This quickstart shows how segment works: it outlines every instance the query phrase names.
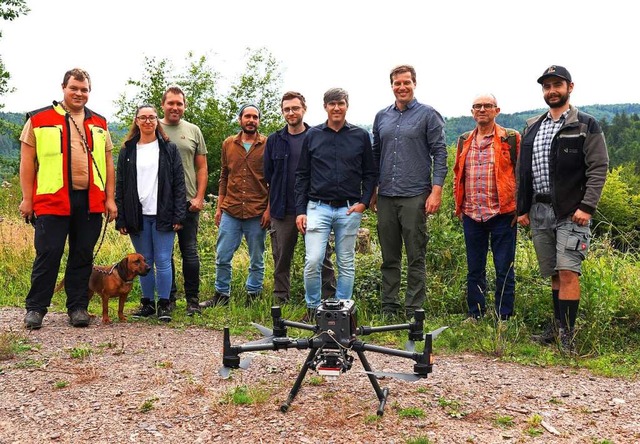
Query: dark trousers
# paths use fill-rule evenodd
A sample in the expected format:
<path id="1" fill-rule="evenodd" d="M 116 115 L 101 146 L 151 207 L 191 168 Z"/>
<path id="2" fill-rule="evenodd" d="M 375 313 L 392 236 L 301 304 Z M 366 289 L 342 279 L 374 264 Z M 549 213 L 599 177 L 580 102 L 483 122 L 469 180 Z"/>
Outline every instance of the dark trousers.
<path id="1" fill-rule="evenodd" d="M 396 312 L 400 309 L 399 292 L 401 280 L 402 252 L 403 244 L 406 251 L 407 259 L 407 286 L 405 300 L 405 309 L 409 314 L 416 309 L 422 308 L 426 297 L 425 285 L 426 275 L 426 263 L 425 259 L 427 240 L 425 205 L 427 195 L 424 193 L 414 197 L 394 197 L 378 196 L 378 235 L 382 253 L 382 311 Z"/>
<path id="2" fill-rule="evenodd" d="M 270 233 L 272 249 L 272 253 L 274 261 L 274 297 L 280 301 L 285 301 L 289 299 L 290 295 L 290 269 L 295 249 L 298 239 L 298 231 L 295 223 L 296 219 L 296 215 L 286 215 L 284 219 L 271 219 L 271 228 Z M 334 296 L 336 289 L 336 282 L 334 270 L 331 260 L 331 256 L 333 249 L 328 242 L 327 246 L 321 272 L 322 278 L 322 298 L 326 299 Z"/>
<path id="3" fill-rule="evenodd" d="M 498 315 L 509 316 L 513 314 L 514 302 L 515 279 L 514 264 L 517 228 L 513 221 L 513 214 L 498 215 L 484 222 L 478 222 L 467 216 L 463 215 L 463 226 L 466 246 L 468 273 L 467 278 L 467 299 L 469 314 L 475 316 L 483 315 L 486 310 L 486 302 L 485 298 L 487 286 L 486 271 L 487 256 L 490 243 L 496 275 L 495 292 L 495 310 Z"/>
<path id="4" fill-rule="evenodd" d="M 178 244 L 182 258 L 182 269 L 184 281 L 185 300 L 197 304 L 199 300 L 200 262 L 198 253 L 197 236 L 199 224 L 199 218 L 200 212 L 191 212 L 187 210 L 187 215 L 184 221 L 182 230 L 177 231 Z M 170 300 L 175 302 L 177 289 L 175 278 L 175 264 L 172 256 L 171 264 L 172 274 L 172 285 L 170 295 Z"/>
<path id="5" fill-rule="evenodd" d="M 31 287 L 26 298 L 26 307 L 27 311 L 35 310 L 45 315 L 51 302 L 67 237 L 69 245 L 67 262 L 64 279 L 66 296 L 66 305 L 68 312 L 87 308 L 89 301 L 87 296 L 89 279 L 92 269 L 93 250 L 101 232 L 102 222 L 102 213 L 88 213 L 88 195 L 86 191 L 72 191 L 71 196 L 71 216 L 42 215 L 37 217 L 35 224 L 34 244 L 36 253 L 31 275 Z"/>

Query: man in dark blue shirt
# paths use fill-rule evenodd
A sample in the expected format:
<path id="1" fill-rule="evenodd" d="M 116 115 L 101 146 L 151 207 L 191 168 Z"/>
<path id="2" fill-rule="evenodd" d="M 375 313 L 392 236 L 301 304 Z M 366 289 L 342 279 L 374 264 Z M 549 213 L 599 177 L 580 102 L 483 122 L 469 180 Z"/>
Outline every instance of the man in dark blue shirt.
<path id="1" fill-rule="evenodd" d="M 298 238 L 298 232 L 296 224 L 296 209 L 294 188 L 295 184 L 295 173 L 302 149 L 303 142 L 309 127 L 303 120 L 307 109 L 304 96 L 298 92 L 288 90 L 281 99 L 281 108 L 283 116 L 287 123 L 285 127 L 273 133 L 268 137 L 264 154 L 264 169 L 265 179 L 269 185 L 269 196 L 271 219 L 270 235 L 274 265 L 274 302 L 278 304 L 286 303 L 290 297 L 290 268 Z M 335 293 L 335 276 L 331 260 L 332 248 L 328 243 L 322 270 L 322 288 L 323 298 L 333 297 Z"/>
<path id="2" fill-rule="evenodd" d="M 415 99 L 416 75 L 415 69 L 409 65 L 402 65 L 393 69 L 390 74 L 391 87 L 396 100 L 392 105 L 378 112 L 373 124 L 373 151 L 376 164 L 380 171 L 377 198 L 372 201 L 372 210 L 378 211 L 378 231 L 382 254 L 382 312 L 394 318 L 400 314 L 401 307 L 399 299 L 403 240 L 407 256 L 407 286 L 404 304 L 406 318 L 411 318 L 415 310 L 422 307 L 426 297 L 425 285 L 426 269 L 425 261 L 427 238 L 426 216 L 437 212 L 441 204 L 442 187 L 447 173 L 447 155 L 444 131 L 444 121 L 439 113 L 431 106 L 420 103 Z"/>
<path id="3" fill-rule="evenodd" d="M 314 310 L 321 302 L 321 270 L 328 238 L 332 228 L 335 235 L 335 248 L 338 273 L 336 297 L 340 299 L 351 299 L 355 273 L 355 245 L 362 214 L 369 204 L 377 179 L 377 170 L 373 158 L 370 138 L 368 132 L 347 122 L 346 115 L 349 100 L 347 91 L 335 87 L 324 94 L 324 105 L 328 118 L 326 122 L 308 130 L 303 146 L 296 174 L 296 224 L 299 231 L 305 235 L 306 253 L 304 276 L 307 309 Z"/>

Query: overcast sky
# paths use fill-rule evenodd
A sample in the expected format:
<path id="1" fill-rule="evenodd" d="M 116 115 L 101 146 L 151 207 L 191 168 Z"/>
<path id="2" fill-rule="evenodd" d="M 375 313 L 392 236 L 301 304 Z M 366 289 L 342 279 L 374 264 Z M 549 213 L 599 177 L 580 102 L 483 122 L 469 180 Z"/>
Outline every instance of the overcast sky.
<path id="1" fill-rule="evenodd" d="M 468 115 L 473 96 L 483 92 L 494 92 L 504 114 L 545 107 L 537 79 L 549 64 L 565 65 L 572 74 L 575 86 L 571 102 L 576 105 L 640 102 L 640 58 L 637 54 L 637 16 L 633 2 L 613 0 L 562 1 L 364 0 L 239 1 L 165 0 L 26 0 L 32 12 L 11 22 L 1 22 L 0 52 L 16 91 L 0 99 L 8 112 L 23 112 L 39 108 L 62 96 L 60 85 L 65 70 L 78 66 L 90 72 L 93 88 L 88 106 L 112 119 L 115 108 L 113 101 L 124 91 L 127 78 L 141 78 L 144 55 L 171 59 L 180 68 L 188 52 L 206 56 L 215 68 L 230 80 L 237 76 L 244 65 L 245 48 L 267 47 L 283 68 L 283 90 L 300 90 L 308 99 L 307 121 L 313 125 L 325 120 L 321 96 L 330 87 L 343 87 L 350 92 L 349 122 L 371 124 L 376 112 L 394 101 L 388 77 L 391 67 L 403 63 L 413 64 L 417 71 L 416 98 L 435 107 L 445 117 Z"/>

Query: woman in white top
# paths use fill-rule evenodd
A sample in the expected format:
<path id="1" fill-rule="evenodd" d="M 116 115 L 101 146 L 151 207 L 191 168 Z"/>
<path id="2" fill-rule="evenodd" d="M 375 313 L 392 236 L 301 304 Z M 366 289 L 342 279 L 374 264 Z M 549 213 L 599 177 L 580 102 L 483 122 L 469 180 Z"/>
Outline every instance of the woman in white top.
<path id="1" fill-rule="evenodd" d="M 148 275 L 140 277 L 142 292 L 141 307 L 132 315 L 146 317 L 157 313 L 158 319 L 164 321 L 170 321 L 169 295 L 172 281 L 171 268 L 171 260 L 176 230 L 180 230 L 186 214 L 186 190 L 181 159 L 175 144 L 171 142 L 158 123 L 157 112 L 153 106 L 144 104 L 137 109 L 136 115 L 119 156 L 116 179 L 116 204 L 118 208 L 116 227 L 122 234 L 129 234 L 135 251 L 143 255 L 152 269 Z M 156 292 L 158 297 L 157 310 L 155 300 Z"/>

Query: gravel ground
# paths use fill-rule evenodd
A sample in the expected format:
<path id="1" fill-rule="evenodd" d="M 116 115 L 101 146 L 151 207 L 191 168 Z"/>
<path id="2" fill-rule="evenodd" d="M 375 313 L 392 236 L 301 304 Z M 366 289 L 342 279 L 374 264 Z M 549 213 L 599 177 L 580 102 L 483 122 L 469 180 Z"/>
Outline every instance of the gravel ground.
<path id="1" fill-rule="evenodd" d="M 357 358 L 352 369 L 334 381 L 323 381 L 310 371 L 288 413 L 280 413 L 279 406 L 287 396 L 307 352 L 294 350 L 257 354 L 248 370 L 232 372 L 232 378 L 223 381 L 216 372 L 221 363 L 222 332 L 198 328 L 176 328 L 147 321 L 101 325 L 98 318 L 86 330 L 69 327 L 65 313 L 48 313 L 41 330 L 28 332 L 22 328 L 23 310 L 0 308 L 0 332 L 25 336 L 32 349 L 0 363 L 0 444 L 90 441 L 100 443 L 207 443 L 402 443 L 409 442 L 440 443 L 640 443 L 640 389 L 639 382 L 594 376 L 585 371 L 564 367 L 543 368 L 502 362 L 482 355 L 439 355 L 430 378 L 413 383 L 386 378 L 379 382 L 390 391 L 384 416 L 376 418 L 377 398 Z M 373 370 L 411 372 L 413 361 L 367 352 Z M 247 386 L 258 402 L 243 406 L 228 401 L 228 394 L 238 386 Z M 232 343 L 243 343 L 243 338 L 233 338 Z"/>

